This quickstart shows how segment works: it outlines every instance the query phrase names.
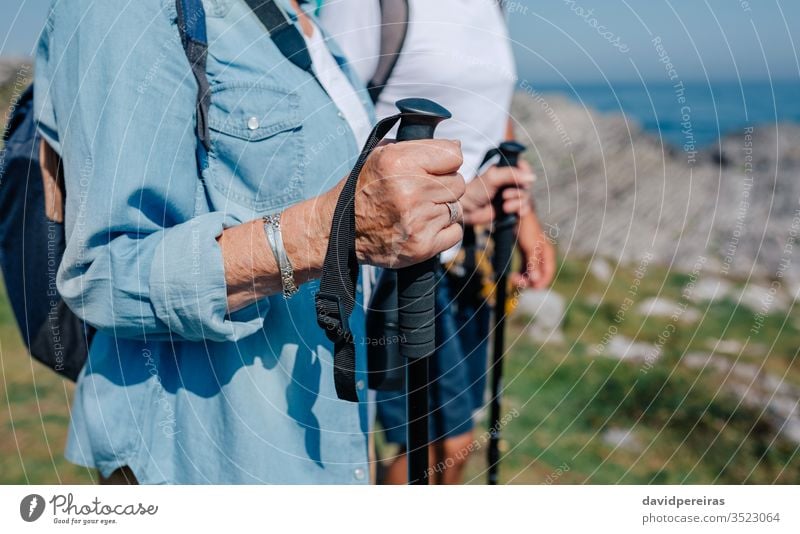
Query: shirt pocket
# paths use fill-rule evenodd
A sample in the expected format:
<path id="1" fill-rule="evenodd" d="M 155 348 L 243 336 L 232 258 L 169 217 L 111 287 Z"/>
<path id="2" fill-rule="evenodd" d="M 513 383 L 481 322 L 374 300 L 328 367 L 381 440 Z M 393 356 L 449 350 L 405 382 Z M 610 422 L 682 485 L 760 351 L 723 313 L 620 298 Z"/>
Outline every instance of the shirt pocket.
<path id="1" fill-rule="evenodd" d="M 209 154 L 209 181 L 229 200 L 260 212 L 283 207 L 302 198 L 304 187 L 303 164 L 303 137 L 299 95 L 276 82 L 263 83 L 247 82 L 227 82 L 212 87 L 209 115 L 209 126 L 211 133 L 211 150 Z"/>

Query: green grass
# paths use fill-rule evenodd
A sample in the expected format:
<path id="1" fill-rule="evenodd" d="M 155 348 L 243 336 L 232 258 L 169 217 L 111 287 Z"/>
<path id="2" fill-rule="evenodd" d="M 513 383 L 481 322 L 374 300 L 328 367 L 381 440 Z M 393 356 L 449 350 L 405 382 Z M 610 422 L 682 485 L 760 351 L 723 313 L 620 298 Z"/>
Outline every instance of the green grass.
<path id="1" fill-rule="evenodd" d="M 544 483 L 561 469 L 554 483 L 699 483 L 800 483 L 800 456 L 797 445 L 778 435 L 761 408 L 744 405 L 728 389 L 726 377 L 712 369 L 694 369 L 678 362 L 685 353 L 695 351 L 710 352 L 709 339 L 746 340 L 755 314 L 729 300 L 696 306 L 703 316 L 695 323 L 680 324 L 664 345 L 662 355 L 650 368 L 639 361 L 625 361 L 594 355 L 592 349 L 614 323 L 621 334 L 636 341 L 655 343 L 670 318 L 644 319 L 629 309 L 623 322 L 613 323 L 635 275 L 631 269 L 621 269 L 607 285 L 584 275 L 587 263 L 573 260 L 562 265 L 554 288 L 569 301 L 564 322 L 565 345 L 536 346 L 523 331 L 529 319 L 518 314 L 512 322 L 510 351 L 507 358 L 505 408 L 521 413 L 503 429 L 507 452 L 502 465 L 502 478 L 509 483 Z M 763 369 L 797 386 L 800 382 L 800 367 L 795 356 L 800 345 L 800 331 L 786 320 L 786 313 L 767 316 L 760 333 L 751 337 L 749 347 L 767 347 L 769 355 L 756 351 L 739 356 L 738 363 L 763 363 Z M 678 302 L 688 277 L 651 266 L 641 283 L 636 301 L 657 295 Z M 632 429 L 639 446 L 634 450 L 613 447 L 602 439 L 603 432 L 611 428 Z M 473 459 L 468 471 L 473 482 L 483 484 L 485 464 L 481 455 Z M 590 304 L 591 295 L 605 294 L 600 304 Z"/>
<path id="2" fill-rule="evenodd" d="M 753 314 L 729 301 L 714 303 L 698 323 L 683 326 L 665 343 L 663 356 L 645 373 L 641 362 L 628 362 L 592 355 L 591 347 L 600 341 L 624 297 L 630 271 L 620 271 L 608 290 L 594 279 L 582 282 L 581 261 L 564 264 L 554 288 L 569 299 L 564 345 L 535 345 L 523 331 L 529 319 L 518 313 L 511 322 L 506 372 L 505 408 L 519 413 L 504 428 L 505 455 L 501 468 L 502 482 L 517 483 L 587 483 L 800 483 L 800 457 L 796 446 L 778 437 L 761 410 L 741 404 L 723 385 L 724 381 L 715 371 L 694 369 L 678 363 L 682 354 L 693 347 L 708 352 L 707 339 L 742 339 Z M 0 366 L 2 373 L 0 396 L 8 408 L 0 412 L 0 424 L 4 438 L 0 447 L 0 483 L 88 483 L 94 479 L 91 472 L 67 463 L 63 456 L 72 386 L 30 359 L 22 346 L 4 294 L 0 291 Z M 765 319 L 764 333 L 756 342 L 773 347 L 764 368 L 798 385 L 800 379 L 795 352 L 800 345 L 800 335 L 794 325 L 782 326 L 782 315 Z M 655 340 L 666 319 L 643 321 L 630 310 L 619 331 L 638 341 Z M 661 295 L 680 299 L 681 278 L 651 269 L 643 281 L 639 300 L 657 293 L 662 285 L 658 279 L 667 277 Z M 603 432 L 611 427 L 632 428 L 640 449 L 617 448 L 602 441 Z M 478 451 L 467 466 L 470 483 L 484 483 L 484 451 Z M 589 294 L 606 293 L 600 306 L 587 304 Z M 739 361 L 764 361 L 764 354 L 743 355 Z"/>
<path id="3" fill-rule="evenodd" d="M 87 483 L 93 482 L 93 473 L 68 463 L 63 456 L 69 419 L 69 408 L 72 396 L 73 385 L 60 379 L 56 374 L 31 359 L 25 350 L 14 322 L 4 322 L 0 327 L 0 402 L 5 406 L 0 412 L 0 484 Z M 0 293 L 0 309 L 8 312 L 4 293 Z"/>

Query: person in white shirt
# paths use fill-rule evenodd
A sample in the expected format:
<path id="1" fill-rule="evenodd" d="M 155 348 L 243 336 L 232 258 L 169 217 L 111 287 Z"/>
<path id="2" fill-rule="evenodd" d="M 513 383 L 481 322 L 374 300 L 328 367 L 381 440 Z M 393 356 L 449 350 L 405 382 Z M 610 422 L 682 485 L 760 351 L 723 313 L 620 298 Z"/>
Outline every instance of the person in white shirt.
<path id="1" fill-rule="evenodd" d="M 408 97 L 424 97 L 436 101 L 452 111 L 453 118 L 439 125 L 436 136 L 461 140 L 464 159 L 460 172 L 468 183 L 467 191 L 461 200 L 465 225 L 489 225 L 495 216 L 491 200 L 500 188 L 511 185 L 504 193 L 504 212 L 520 214 L 517 240 L 524 270 L 511 276 L 517 287 L 544 288 L 551 283 L 555 270 L 555 253 L 534 212 L 529 188 L 535 178 L 528 163 L 522 161 L 518 167 L 480 169 L 485 153 L 513 135 L 509 113 L 516 75 L 504 14 L 496 0 L 408 0 L 408 23 L 401 51 L 388 79 L 380 86 L 375 105 L 378 119 L 396 113 L 395 101 Z M 473 415 L 484 403 L 485 378 L 487 373 L 487 340 L 489 336 L 489 308 L 468 295 L 452 268 L 437 285 L 437 351 L 432 362 L 432 439 L 436 440 L 433 462 L 445 467 L 438 483 L 459 483 L 473 436 Z M 323 28 L 342 48 L 350 63 L 366 84 L 374 78 L 381 54 L 381 6 L 387 4 L 378 0 L 325 0 L 319 13 Z M 406 482 L 405 435 L 405 403 L 402 393 L 377 392 L 377 415 L 389 442 L 401 445 L 401 453 L 389 464 L 384 483 Z M 451 263 L 459 252 L 457 247 L 442 254 L 442 263 Z"/>

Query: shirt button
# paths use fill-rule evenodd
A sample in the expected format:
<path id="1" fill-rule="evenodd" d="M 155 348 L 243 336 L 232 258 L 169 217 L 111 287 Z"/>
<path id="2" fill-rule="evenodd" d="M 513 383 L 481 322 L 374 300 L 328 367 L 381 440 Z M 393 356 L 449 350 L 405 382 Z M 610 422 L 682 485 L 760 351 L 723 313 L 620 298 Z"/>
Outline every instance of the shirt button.
<path id="1" fill-rule="evenodd" d="M 359 391 L 364 389 L 365 385 L 364 381 L 363 380 L 359 380 L 356 382 L 356 386 Z"/>
<path id="2" fill-rule="evenodd" d="M 259 120 L 257 117 L 253 116 L 248 119 L 247 124 L 248 129 L 253 130 L 255 130 L 259 128 L 260 122 L 259 124 Z"/>
<path id="3" fill-rule="evenodd" d="M 363 480 L 365 477 L 365 470 L 361 468 L 356 468 L 353 473 L 356 480 Z"/>
<path id="4" fill-rule="evenodd" d="M 339 118 L 344 119 L 344 115 L 340 110 L 337 114 Z"/>

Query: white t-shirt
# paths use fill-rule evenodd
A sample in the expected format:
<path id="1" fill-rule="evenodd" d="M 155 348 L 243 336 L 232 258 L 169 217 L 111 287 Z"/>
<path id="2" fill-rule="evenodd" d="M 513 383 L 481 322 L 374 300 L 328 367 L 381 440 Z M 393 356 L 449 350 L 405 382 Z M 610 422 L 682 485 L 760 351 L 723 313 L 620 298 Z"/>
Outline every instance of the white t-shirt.
<path id="1" fill-rule="evenodd" d="M 372 127 L 369 115 L 362 104 L 356 91 L 325 44 L 322 33 L 316 26 L 312 25 L 313 31 L 312 36 L 303 35 L 312 60 L 312 67 L 314 74 L 352 130 L 356 143 L 360 148 L 364 144 L 371 131 Z M 376 269 L 370 266 L 362 266 L 361 287 L 364 291 L 363 300 L 365 307 L 369 302 L 372 288 L 376 278 Z"/>
<path id="2" fill-rule="evenodd" d="M 436 101 L 451 111 L 453 118 L 439 124 L 436 137 L 461 140 L 464 162 L 460 170 L 466 181 L 473 180 L 486 153 L 503 141 L 516 78 L 515 65 L 503 13 L 495 0 L 409 0 L 409 25 L 401 54 L 375 108 L 378 119 L 397 113 L 394 102 L 407 97 L 423 97 Z M 379 0 L 326 0 L 320 15 L 321 22 L 330 36 L 336 40 L 350 63 L 366 84 L 372 77 L 379 61 L 381 16 Z M 456 247 L 442 254 L 442 262 L 450 261 L 458 251 Z"/>
<path id="3" fill-rule="evenodd" d="M 372 128 L 369 116 L 354 88 L 323 40 L 322 32 L 313 24 L 313 32 L 311 36 L 303 35 L 312 60 L 312 69 L 317 79 L 347 122 L 354 134 L 356 143 L 359 147 L 364 144 Z"/>
<path id="4" fill-rule="evenodd" d="M 437 137 L 461 140 L 465 159 L 461 171 L 466 180 L 473 179 L 486 152 L 503 141 L 516 77 L 515 66 L 503 13 L 495 0 L 409 0 L 409 26 L 401 55 L 375 108 L 379 119 L 396 113 L 395 101 L 408 97 L 424 97 L 436 101 L 451 111 L 454 117 L 437 127 Z M 343 50 L 350 63 L 365 83 L 371 79 L 378 62 L 380 51 L 380 0 L 326 0 L 320 15 L 321 22 L 330 36 L 334 38 Z"/>

